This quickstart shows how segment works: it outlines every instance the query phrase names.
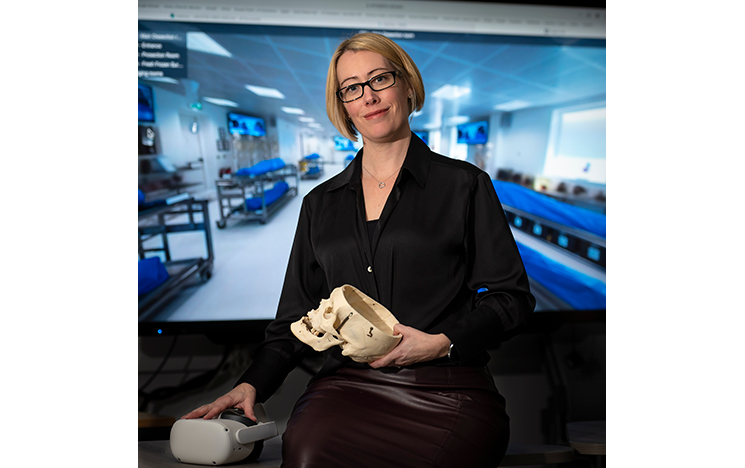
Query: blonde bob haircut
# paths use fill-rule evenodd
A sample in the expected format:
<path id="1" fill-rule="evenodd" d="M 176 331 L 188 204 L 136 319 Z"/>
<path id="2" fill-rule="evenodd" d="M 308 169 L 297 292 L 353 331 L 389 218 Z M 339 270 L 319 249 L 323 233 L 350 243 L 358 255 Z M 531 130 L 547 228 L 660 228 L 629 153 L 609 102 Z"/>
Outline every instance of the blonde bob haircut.
<path id="1" fill-rule="evenodd" d="M 397 79 L 401 79 L 415 92 L 409 99 L 409 115 L 423 107 L 425 96 L 424 87 L 420 72 L 411 58 L 400 46 L 390 39 L 382 35 L 373 33 L 360 33 L 342 42 L 338 47 L 332 57 L 327 75 L 326 96 L 326 106 L 327 114 L 330 120 L 343 136 L 353 141 L 357 139 L 357 131 L 347 113 L 342 102 L 338 98 L 336 94 L 339 89 L 337 74 L 337 63 L 342 54 L 348 51 L 369 51 L 377 53 L 387 59 L 398 73 Z"/>

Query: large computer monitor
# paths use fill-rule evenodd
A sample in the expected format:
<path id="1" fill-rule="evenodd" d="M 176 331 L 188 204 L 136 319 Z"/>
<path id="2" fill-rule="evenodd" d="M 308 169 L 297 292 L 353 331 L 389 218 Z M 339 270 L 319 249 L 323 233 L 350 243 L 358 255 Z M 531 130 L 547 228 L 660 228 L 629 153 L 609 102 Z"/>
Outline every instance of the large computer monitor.
<path id="1" fill-rule="evenodd" d="M 202 148 L 206 167 L 216 169 L 231 156 L 213 151 L 230 111 L 264 118 L 267 146 L 289 164 L 297 163 L 310 143 L 327 162 L 338 133 L 325 114 L 325 84 L 330 56 L 342 40 L 361 31 L 377 31 L 397 41 L 419 65 L 427 94 L 423 110 L 412 117 L 411 128 L 426 133 L 429 146 L 437 152 L 476 164 L 492 176 L 524 261 L 538 305 L 534 315 L 550 320 L 605 316 L 605 118 L 606 67 L 605 9 L 578 6 L 509 4 L 444 1 L 404 1 L 328 0 L 309 3 L 298 0 L 219 1 L 189 0 L 170 2 L 139 0 L 139 83 L 152 88 L 154 117 L 164 156 Z M 243 239 L 259 235 L 274 242 L 255 254 L 261 263 L 238 268 L 235 259 L 221 258 L 217 247 L 212 282 L 224 282 L 236 297 L 208 300 L 212 284 L 197 287 L 164 313 L 140 320 L 140 335 L 260 330 L 274 317 L 297 218 L 290 222 L 273 222 L 246 228 Z M 200 148 L 194 148 L 180 139 L 193 138 L 177 124 L 193 114 L 200 119 Z M 466 142 L 458 141 L 458 130 L 482 121 L 485 134 L 475 134 Z M 241 242 L 230 227 L 215 234 L 215 242 Z M 325 173 L 332 177 L 335 165 L 326 165 Z M 317 184 L 322 180 L 303 180 L 302 184 Z M 208 189 L 217 174 L 208 174 Z"/>

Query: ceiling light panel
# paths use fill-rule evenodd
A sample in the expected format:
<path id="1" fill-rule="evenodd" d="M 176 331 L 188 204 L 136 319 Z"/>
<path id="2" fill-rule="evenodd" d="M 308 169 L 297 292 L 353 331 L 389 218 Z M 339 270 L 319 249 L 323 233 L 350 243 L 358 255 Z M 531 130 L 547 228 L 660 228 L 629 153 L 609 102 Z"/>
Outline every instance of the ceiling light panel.
<path id="1" fill-rule="evenodd" d="M 451 117 L 446 120 L 447 124 L 452 125 L 459 125 L 465 123 L 466 123 L 471 119 L 467 116 L 455 116 Z"/>
<path id="2" fill-rule="evenodd" d="M 176 84 L 177 84 L 181 83 L 179 81 L 173 78 L 169 77 L 146 77 L 145 80 L 161 82 Z"/>
<path id="3" fill-rule="evenodd" d="M 232 57 L 232 54 L 205 33 L 201 32 L 187 32 L 187 49 L 217 55 L 228 57 Z"/>
<path id="4" fill-rule="evenodd" d="M 515 100 L 500 104 L 494 107 L 495 109 L 507 112 L 509 112 L 529 107 L 531 104 L 528 102 L 521 100 Z"/>
<path id="5" fill-rule="evenodd" d="M 226 99 L 209 97 L 203 97 L 203 100 L 210 103 L 221 106 L 228 107 L 238 107 L 238 104 L 232 101 Z"/>
<path id="6" fill-rule="evenodd" d="M 291 114 L 299 115 L 303 115 L 305 114 L 304 110 L 297 108 L 285 107 L 281 107 L 281 110 L 286 113 Z"/>
<path id="7" fill-rule="evenodd" d="M 285 96 L 279 91 L 275 89 L 252 85 L 244 85 L 247 89 L 256 94 L 263 97 L 268 97 L 280 99 L 285 99 Z"/>
<path id="8" fill-rule="evenodd" d="M 440 88 L 432 93 L 433 97 L 441 99 L 452 100 L 471 93 L 471 89 L 466 87 L 462 87 L 451 85 L 445 85 Z"/>

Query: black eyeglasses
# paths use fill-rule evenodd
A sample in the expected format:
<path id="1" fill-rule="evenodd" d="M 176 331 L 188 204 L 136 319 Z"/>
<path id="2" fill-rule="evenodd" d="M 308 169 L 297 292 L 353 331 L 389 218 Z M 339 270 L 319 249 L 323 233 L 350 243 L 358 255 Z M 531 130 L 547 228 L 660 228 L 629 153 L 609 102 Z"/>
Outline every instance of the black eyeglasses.
<path id="1" fill-rule="evenodd" d="M 336 93 L 338 98 L 344 103 L 347 103 L 358 99 L 362 97 L 364 93 L 364 87 L 368 86 L 374 91 L 381 91 L 394 85 L 396 81 L 395 78 L 398 72 L 394 71 L 390 71 L 379 74 L 373 77 L 369 80 L 365 82 L 352 84 L 341 89 Z"/>

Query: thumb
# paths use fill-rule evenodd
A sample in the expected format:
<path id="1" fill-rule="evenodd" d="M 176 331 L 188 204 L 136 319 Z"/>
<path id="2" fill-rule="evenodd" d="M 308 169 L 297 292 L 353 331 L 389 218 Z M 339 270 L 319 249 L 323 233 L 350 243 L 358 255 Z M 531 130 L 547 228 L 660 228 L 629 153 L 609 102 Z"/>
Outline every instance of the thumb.
<path id="1" fill-rule="evenodd" d="M 237 406 L 242 409 L 245 416 L 254 421 L 258 423 L 257 417 L 256 417 L 253 406 L 243 403 Z"/>
<path id="2" fill-rule="evenodd" d="M 398 323 L 394 325 L 393 330 L 394 335 L 405 335 L 409 328 L 409 327 L 406 326 L 399 323 Z"/>

